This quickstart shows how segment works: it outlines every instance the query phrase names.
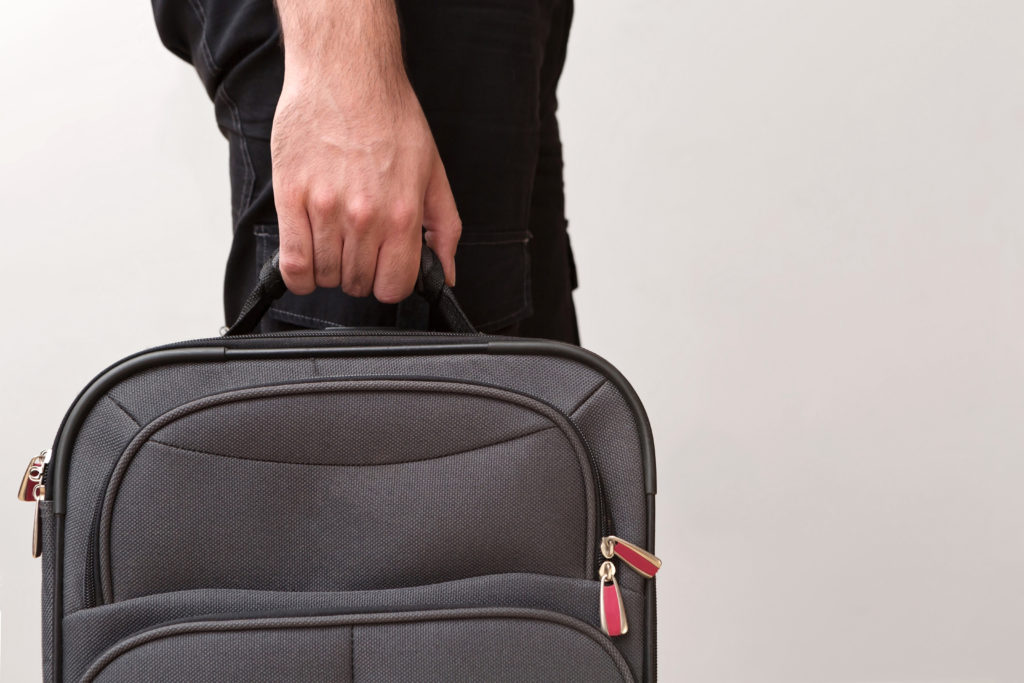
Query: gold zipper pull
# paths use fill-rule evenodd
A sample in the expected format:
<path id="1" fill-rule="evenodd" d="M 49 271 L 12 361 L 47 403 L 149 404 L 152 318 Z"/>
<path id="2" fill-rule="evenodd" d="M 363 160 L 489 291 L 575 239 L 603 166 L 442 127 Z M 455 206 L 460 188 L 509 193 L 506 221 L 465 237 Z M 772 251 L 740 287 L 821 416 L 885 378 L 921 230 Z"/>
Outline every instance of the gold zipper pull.
<path id="1" fill-rule="evenodd" d="M 635 545 L 615 536 L 605 536 L 601 542 L 601 553 L 607 559 L 617 557 L 647 579 L 652 578 L 661 567 L 662 561 L 651 553 Z"/>
<path id="2" fill-rule="evenodd" d="M 51 450 L 46 450 L 31 459 L 23 477 L 18 492 L 18 499 L 27 502 L 35 502 L 35 507 L 33 519 L 32 558 L 38 558 L 42 551 L 40 502 L 45 500 L 45 489 L 44 480 L 45 470 L 50 458 Z"/>
<path id="3" fill-rule="evenodd" d="M 32 558 L 39 558 L 42 552 L 41 523 L 41 515 L 39 503 L 39 500 L 36 501 L 33 522 L 32 556 Z"/>
<path id="4" fill-rule="evenodd" d="M 615 566 L 612 562 L 606 560 L 599 567 L 600 585 L 600 609 L 601 627 L 604 633 L 610 636 L 618 636 L 626 634 L 628 630 L 628 625 L 625 610 L 620 591 L 615 575 L 616 571 Z"/>
<path id="5" fill-rule="evenodd" d="M 45 488 L 43 481 L 46 466 L 50 457 L 50 451 L 46 450 L 31 459 L 22 479 L 18 494 L 18 499 L 27 502 L 33 502 L 45 499 Z"/>

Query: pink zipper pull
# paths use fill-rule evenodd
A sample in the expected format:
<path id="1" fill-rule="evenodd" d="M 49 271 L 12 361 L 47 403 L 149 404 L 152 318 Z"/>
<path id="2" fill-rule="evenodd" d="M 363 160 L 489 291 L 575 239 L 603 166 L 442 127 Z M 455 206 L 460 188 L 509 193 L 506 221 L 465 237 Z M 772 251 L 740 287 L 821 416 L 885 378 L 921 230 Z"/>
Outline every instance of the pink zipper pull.
<path id="1" fill-rule="evenodd" d="M 658 571 L 662 564 L 660 559 L 643 549 L 616 536 L 605 536 L 601 542 L 601 551 L 606 560 L 616 556 L 646 578 L 652 578 Z"/>
<path id="2" fill-rule="evenodd" d="M 628 624 L 620 590 L 615 576 L 616 570 L 614 564 L 609 561 L 604 561 L 599 567 L 600 585 L 600 606 L 601 628 L 608 635 L 613 637 L 626 634 L 628 630 Z"/>

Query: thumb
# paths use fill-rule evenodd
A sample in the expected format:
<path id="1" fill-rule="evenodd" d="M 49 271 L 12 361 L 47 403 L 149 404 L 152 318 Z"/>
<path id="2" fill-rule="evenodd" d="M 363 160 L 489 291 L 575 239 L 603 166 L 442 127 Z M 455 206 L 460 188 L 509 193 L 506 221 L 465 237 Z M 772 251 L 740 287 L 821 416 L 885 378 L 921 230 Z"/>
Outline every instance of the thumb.
<path id="1" fill-rule="evenodd" d="M 452 287 L 455 283 L 455 253 L 462 230 L 462 226 L 448 180 L 440 157 L 436 156 L 425 194 L 423 220 L 426 242 L 439 258 L 442 264 L 447 284 Z"/>

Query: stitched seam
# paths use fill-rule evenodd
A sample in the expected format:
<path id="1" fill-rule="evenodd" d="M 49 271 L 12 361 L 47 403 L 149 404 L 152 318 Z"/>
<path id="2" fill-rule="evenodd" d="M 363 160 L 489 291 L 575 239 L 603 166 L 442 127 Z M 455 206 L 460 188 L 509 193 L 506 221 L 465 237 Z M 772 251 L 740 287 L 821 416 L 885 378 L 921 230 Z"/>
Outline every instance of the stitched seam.
<path id="1" fill-rule="evenodd" d="M 278 630 L 288 628 L 320 628 L 348 624 L 355 626 L 388 624 L 435 623 L 442 621 L 493 620 L 519 620 L 547 622 L 571 630 L 597 644 L 613 662 L 625 681 L 635 680 L 627 662 L 617 648 L 592 625 L 578 618 L 559 613 L 532 608 L 504 607 L 500 608 L 465 607 L 457 608 L 407 611 L 387 613 L 345 614 L 303 617 L 241 618 L 222 618 L 212 615 L 205 620 L 188 621 L 141 631 L 113 646 L 89 666 L 81 680 L 87 683 L 91 683 L 114 661 L 145 644 L 179 636 L 212 633 L 232 633 L 260 630 Z"/>
<path id="2" fill-rule="evenodd" d="M 284 317 L 288 317 L 306 322 L 314 322 L 319 324 L 332 325 L 342 325 L 342 321 L 334 321 L 317 318 L 296 313 L 272 306 L 270 310 L 272 313 L 280 315 Z"/>
<path id="3" fill-rule="evenodd" d="M 188 0 L 188 4 L 199 22 L 201 27 L 199 42 L 204 58 L 210 67 L 211 75 L 215 76 L 219 75 L 221 69 L 214 59 L 211 51 L 206 40 L 206 18 L 205 11 L 201 4 L 196 0 Z"/>
<path id="4" fill-rule="evenodd" d="M 477 328 L 490 327 L 499 327 L 525 318 L 532 307 L 526 303 L 517 309 L 514 313 L 495 319 L 489 321 L 481 322 L 475 324 Z"/>
<path id="5" fill-rule="evenodd" d="M 248 140 L 243 127 L 238 107 L 229 94 L 225 86 L 221 84 L 219 90 L 229 109 L 238 131 L 238 135 L 246 171 L 246 177 L 240 198 L 239 216 L 251 205 L 255 179 L 255 172 Z"/>
<path id="6" fill-rule="evenodd" d="M 186 416 L 208 408 L 261 397 L 272 390 L 278 395 L 297 395 L 332 391 L 339 379 L 332 382 L 301 383 L 289 385 L 266 385 L 245 390 L 236 390 L 201 398 L 167 412 L 150 422 L 138 432 L 122 453 L 110 475 L 102 502 L 100 521 L 99 553 L 100 573 L 104 603 L 115 601 L 110 568 L 110 521 L 125 473 L 142 447 L 164 427 Z M 498 399 L 518 405 L 546 418 L 562 432 L 571 445 L 577 460 L 576 465 L 585 484 L 588 509 L 587 520 L 588 538 L 592 538 L 596 522 L 594 515 L 596 490 L 589 476 L 590 471 L 585 453 L 586 445 L 572 429 L 562 426 L 562 421 L 572 424 L 565 415 L 550 405 L 546 405 L 534 398 L 496 387 L 476 387 L 471 391 L 467 386 L 461 387 L 460 393 Z M 377 383 L 364 381 L 349 386 L 373 388 Z M 591 557 L 594 550 L 592 542 L 586 557 Z M 421 386 L 431 387 L 438 381 L 434 380 Z M 589 559 L 583 563 L 589 567 Z M 442 385 L 451 384 L 441 380 Z"/>
<path id="7" fill-rule="evenodd" d="M 355 626 L 351 624 L 350 629 L 350 676 L 349 680 L 354 682 L 356 681 L 355 670 L 355 647 L 354 640 Z"/>
<path id="8" fill-rule="evenodd" d="M 142 426 L 142 423 L 136 418 L 118 401 L 111 395 L 107 393 L 107 398 L 122 412 L 135 424 L 140 427 Z"/>
<path id="9" fill-rule="evenodd" d="M 306 467 L 385 467 L 424 462 L 441 459 L 461 456 L 533 436 L 554 429 L 559 429 L 556 425 L 542 427 L 504 439 L 465 450 L 422 458 L 389 463 L 356 464 L 350 463 L 302 463 L 255 458 L 251 458 L 199 450 L 180 446 L 151 438 L 148 442 L 177 450 L 200 455 L 238 460 L 249 462 L 257 462 L 270 464 L 291 465 Z"/>
<path id="10" fill-rule="evenodd" d="M 227 104 L 234 122 L 237 128 L 242 148 L 246 171 L 246 175 L 240 199 L 239 215 L 251 204 L 251 199 L 255 181 L 255 172 L 247 140 L 245 136 L 237 104 L 233 101 L 222 82 L 218 89 Z M 188 0 L 188 4 L 199 21 L 201 28 L 199 40 L 199 45 L 204 57 L 210 68 L 211 74 L 215 78 L 220 76 L 222 70 L 215 60 L 206 39 L 206 18 L 205 11 L 198 0 Z"/>
<path id="11" fill-rule="evenodd" d="M 597 394 L 608 382 L 607 378 L 605 378 L 591 391 L 573 408 L 569 411 L 569 415 L 573 416 Z"/>

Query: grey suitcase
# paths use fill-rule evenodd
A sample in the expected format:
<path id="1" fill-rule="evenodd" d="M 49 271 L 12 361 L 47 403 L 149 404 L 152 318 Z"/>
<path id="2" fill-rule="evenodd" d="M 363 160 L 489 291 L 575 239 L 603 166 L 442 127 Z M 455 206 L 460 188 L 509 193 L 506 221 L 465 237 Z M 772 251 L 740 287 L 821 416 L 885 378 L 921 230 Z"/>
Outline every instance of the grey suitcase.
<path id="1" fill-rule="evenodd" d="M 283 288 L 274 264 L 267 265 L 242 317 L 227 336 L 166 346 L 130 356 L 105 370 L 84 389 L 65 416 L 51 452 L 31 463 L 19 495 L 37 504 L 36 550 L 42 553 L 43 674 L 47 681 L 449 681 L 473 680 L 650 681 L 655 679 L 655 609 L 654 506 L 655 478 L 652 436 L 641 403 L 623 376 L 604 360 L 580 348 L 553 342 L 495 337 L 470 332 L 435 262 L 425 248 L 420 291 L 452 333 L 349 329 L 260 335 L 238 333 L 252 327 Z"/>

